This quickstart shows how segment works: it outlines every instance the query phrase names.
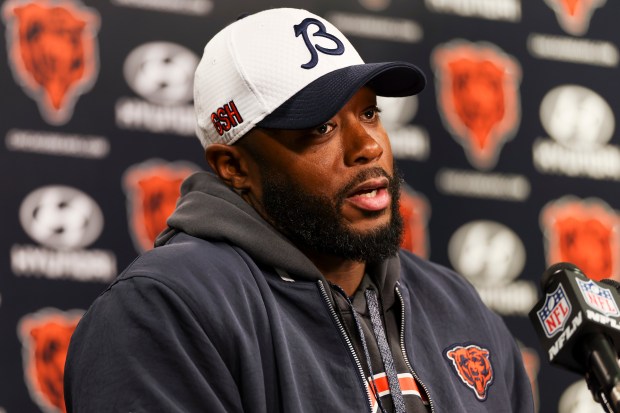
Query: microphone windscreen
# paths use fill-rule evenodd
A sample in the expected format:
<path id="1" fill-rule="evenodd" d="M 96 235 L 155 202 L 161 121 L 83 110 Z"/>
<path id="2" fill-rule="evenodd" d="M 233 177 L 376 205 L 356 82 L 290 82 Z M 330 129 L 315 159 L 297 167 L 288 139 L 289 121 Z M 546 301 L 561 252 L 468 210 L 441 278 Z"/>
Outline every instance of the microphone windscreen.
<path id="1" fill-rule="evenodd" d="M 620 282 L 618 282 L 612 279 L 603 279 L 599 281 L 601 282 L 601 283 L 609 285 L 613 287 L 620 293 Z"/>
<path id="2" fill-rule="evenodd" d="M 571 263 L 567 262 L 560 262 L 555 264 L 554 264 L 547 269 L 542 275 L 541 280 L 541 290 L 545 291 L 550 282 L 553 280 L 555 274 L 559 273 L 565 270 L 576 272 L 580 274 L 584 274 L 578 267 Z"/>

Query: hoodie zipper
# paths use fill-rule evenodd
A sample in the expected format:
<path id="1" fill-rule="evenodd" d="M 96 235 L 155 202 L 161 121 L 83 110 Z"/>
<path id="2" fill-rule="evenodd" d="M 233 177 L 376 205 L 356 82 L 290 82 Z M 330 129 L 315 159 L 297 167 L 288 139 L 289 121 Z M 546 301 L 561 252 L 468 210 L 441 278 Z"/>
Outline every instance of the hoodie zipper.
<path id="1" fill-rule="evenodd" d="M 406 364 L 417 382 L 421 385 L 425 392 L 429 400 L 431 411 L 435 413 L 434 404 L 429 391 L 425 384 L 421 381 L 419 377 L 412 367 L 407 356 L 405 346 L 404 340 L 405 320 L 405 310 L 404 301 L 400 291 L 397 286 L 395 289 L 400 301 L 401 311 L 401 319 L 400 340 L 400 344 L 402 353 Z"/>
<path id="2" fill-rule="evenodd" d="M 318 283 L 323 299 L 327 305 L 330 313 L 332 317 L 336 323 L 341 335 L 345 340 L 350 353 L 353 357 L 359 373 L 362 383 L 365 384 L 365 376 L 361 364 L 352 344 L 351 340 L 348 335 L 341 322 L 328 295 L 325 287 L 322 281 L 320 279 Z M 372 412 L 372 403 L 370 395 L 368 391 L 367 386 L 364 386 L 364 392 L 365 392 L 370 412 Z"/>

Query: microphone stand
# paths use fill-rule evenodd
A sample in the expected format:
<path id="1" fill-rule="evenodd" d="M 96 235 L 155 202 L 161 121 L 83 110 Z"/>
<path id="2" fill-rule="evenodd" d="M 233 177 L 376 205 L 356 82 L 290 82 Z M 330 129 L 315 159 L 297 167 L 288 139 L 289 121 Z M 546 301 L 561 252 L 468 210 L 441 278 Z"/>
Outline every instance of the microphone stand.
<path id="1" fill-rule="evenodd" d="M 586 354 L 583 361 L 586 371 L 586 380 L 595 400 L 599 402 L 604 408 L 607 413 L 620 413 L 620 367 L 614 350 L 608 338 L 603 334 L 591 334 L 584 338 L 581 343 L 582 354 Z"/>
<path id="2" fill-rule="evenodd" d="M 620 366 L 618 360 L 618 356 L 609 338 L 603 334 L 594 334 L 585 338 L 583 342 L 589 341 L 590 345 L 590 349 L 585 358 L 584 363 L 587 372 L 586 379 L 588 386 L 593 394 L 595 399 L 601 404 L 608 413 L 620 413 Z M 620 283 L 610 279 L 605 279 L 600 282 L 614 287 L 620 293 Z M 586 350 L 588 346 L 582 345 L 583 349 Z"/>
<path id="3" fill-rule="evenodd" d="M 585 378 L 588 388 L 592 394 L 594 401 L 602 406 L 603 410 L 607 413 L 617 413 L 613 409 L 607 397 L 596 380 L 588 373 Z"/>

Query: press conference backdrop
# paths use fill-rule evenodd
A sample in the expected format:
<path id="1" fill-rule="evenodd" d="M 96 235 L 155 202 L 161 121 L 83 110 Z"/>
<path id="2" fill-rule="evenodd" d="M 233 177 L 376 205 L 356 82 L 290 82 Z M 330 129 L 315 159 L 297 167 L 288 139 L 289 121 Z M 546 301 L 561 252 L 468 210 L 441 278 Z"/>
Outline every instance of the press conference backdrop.
<path id="1" fill-rule="evenodd" d="M 609 0 L 271 0 L 4 0 L 1 5 L 0 80 L 0 178 L 2 182 L 0 263 L 0 412 L 63 412 L 62 373 L 68 340 L 79 318 L 105 286 L 141 252 L 149 249 L 173 208 L 183 177 L 205 167 L 201 148 L 193 133 L 192 74 L 207 39 L 240 14 L 274 6 L 304 7 L 328 18 L 352 40 L 366 61 L 405 60 L 418 64 L 428 76 L 428 87 L 420 96 L 380 102 L 383 119 L 407 185 L 400 210 L 408 223 L 404 245 L 420 255 L 456 269 L 476 286 L 486 304 L 504 318 L 520 344 L 540 412 L 580 413 L 599 412 L 580 377 L 548 365 L 526 315 L 539 296 L 538 278 L 550 262 L 572 261 L 593 278 L 620 278 L 620 200 L 616 194 L 620 177 L 620 151 L 615 122 L 620 90 L 618 80 L 620 2 Z"/>

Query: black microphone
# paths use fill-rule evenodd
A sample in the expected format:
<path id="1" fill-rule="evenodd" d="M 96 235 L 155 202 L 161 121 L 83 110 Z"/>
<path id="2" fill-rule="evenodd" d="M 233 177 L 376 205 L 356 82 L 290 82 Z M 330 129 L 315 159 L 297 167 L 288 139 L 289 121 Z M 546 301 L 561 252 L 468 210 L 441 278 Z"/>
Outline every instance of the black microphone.
<path id="1" fill-rule="evenodd" d="M 541 285 L 544 296 L 529 313 L 529 317 L 539 337 L 542 346 L 547 353 L 551 363 L 585 376 L 591 391 L 608 412 L 620 413 L 620 367 L 618 363 L 617 356 L 620 351 L 620 310 L 618 306 L 620 302 L 619 283 L 609 280 L 605 282 L 596 282 L 590 279 L 577 267 L 570 263 L 559 263 L 550 267 L 542 274 Z"/>

